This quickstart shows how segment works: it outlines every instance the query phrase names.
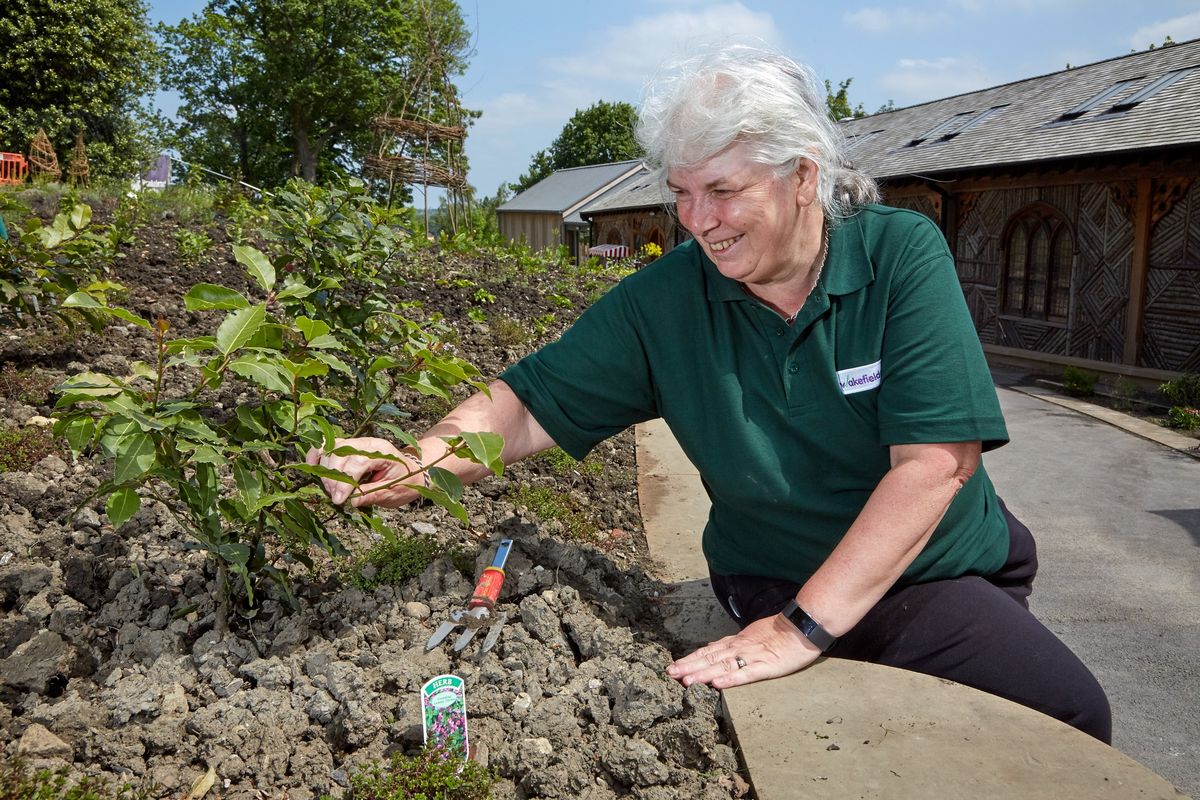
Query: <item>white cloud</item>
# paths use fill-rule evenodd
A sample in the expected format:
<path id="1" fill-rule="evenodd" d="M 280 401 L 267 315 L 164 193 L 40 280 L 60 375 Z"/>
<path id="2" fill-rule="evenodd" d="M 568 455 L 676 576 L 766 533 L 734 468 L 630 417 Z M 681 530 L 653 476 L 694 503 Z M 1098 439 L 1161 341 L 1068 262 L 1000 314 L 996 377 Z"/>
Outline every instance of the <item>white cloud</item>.
<path id="1" fill-rule="evenodd" d="M 546 65 L 558 73 L 599 82 L 615 82 L 640 87 L 665 60 L 682 55 L 698 47 L 717 42 L 754 41 L 770 46 L 780 46 L 781 38 L 770 13 L 750 11 L 740 1 L 708 6 L 685 11 L 672 11 L 636 19 L 626 25 L 611 26 L 592 35 L 583 50 L 572 55 L 546 59 Z"/>
<path id="2" fill-rule="evenodd" d="M 905 58 L 899 60 L 894 68 L 881 78 L 881 85 L 890 92 L 899 105 L 924 102 L 993 86 L 1000 82 L 989 70 L 971 59 L 942 57 L 934 60 Z"/>
<path id="3" fill-rule="evenodd" d="M 1130 38 L 1130 46 L 1137 50 L 1146 49 L 1151 44 L 1160 45 L 1168 35 L 1177 42 L 1200 37 L 1200 11 L 1145 26 L 1137 30 Z"/>
<path id="4" fill-rule="evenodd" d="M 843 21 L 848 25 L 866 33 L 923 32 L 946 26 L 951 20 L 950 16 L 942 12 L 928 12 L 905 8 L 898 8 L 893 10 L 877 7 L 866 7 L 857 11 L 844 14 Z"/>

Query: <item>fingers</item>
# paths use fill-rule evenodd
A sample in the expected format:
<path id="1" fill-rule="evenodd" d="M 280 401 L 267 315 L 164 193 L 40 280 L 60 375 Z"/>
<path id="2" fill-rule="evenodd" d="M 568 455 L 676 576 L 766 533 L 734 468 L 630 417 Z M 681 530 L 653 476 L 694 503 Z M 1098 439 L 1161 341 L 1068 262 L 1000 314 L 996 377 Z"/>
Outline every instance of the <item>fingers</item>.
<path id="1" fill-rule="evenodd" d="M 723 638 L 677 660 L 667 667 L 667 674 L 687 687 L 697 682 L 708 684 L 719 690 L 792 673 L 810 665 L 821 653 L 779 614 L 754 622 L 736 635 Z"/>
<path id="2" fill-rule="evenodd" d="M 329 478 L 321 478 L 322 486 L 334 504 L 343 504 L 349 499 L 354 507 L 378 504 L 395 506 L 409 502 L 417 497 L 416 493 L 399 485 L 387 487 L 389 483 L 403 478 L 415 468 L 400 450 L 388 441 L 372 437 L 335 440 L 335 447 L 349 445 L 357 449 L 393 455 L 403 460 L 395 461 L 356 454 L 344 455 L 325 454 L 320 448 L 310 449 L 306 456 L 306 463 L 324 466 L 341 472 L 356 481 L 357 485 Z"/>

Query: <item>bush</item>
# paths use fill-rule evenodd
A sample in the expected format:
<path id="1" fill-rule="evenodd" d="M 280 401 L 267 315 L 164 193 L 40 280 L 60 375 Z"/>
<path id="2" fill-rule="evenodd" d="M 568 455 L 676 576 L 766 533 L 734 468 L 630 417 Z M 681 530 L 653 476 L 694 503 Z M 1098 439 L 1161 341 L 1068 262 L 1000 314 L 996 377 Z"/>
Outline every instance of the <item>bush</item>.
<path id="1" fill-rule="evenodd" d="M 346 582 L 365 591 L 372 591 L 379 586 L 400 584 L 419 575 L 437 558 L 444 554 L 445 550 L 432 536 L 420 535 L 381 540 L 359 558 L 354 560 L 344 574 Z"/>
<path id="2" fill-rule="evenodd" d="M 1180 377 L 1162 384 L 1159 389 L 1173 405 L 1193 408 L 1200 407 L 1200 373 L 1185 373 Z"/>
<path id="3" fill-rule="evenodd" d="M 1095 388 L 1099 378 L 1098 374 L 1084 369 L 1072 366 L 1068 366 L 1064 369 L 1063 378 L 1064 387 L 1068 394 L 1078 397 L 1088 397 L 1095 395 Z"/>
<path id="4" fill-rule="evenodd" d="M 1200 430 L 1200 408 L 1180 406 L 1175 406 L 1169 410 L 1167 417 L 1167 426 L 1173 428 L 1185 430 Z"/>

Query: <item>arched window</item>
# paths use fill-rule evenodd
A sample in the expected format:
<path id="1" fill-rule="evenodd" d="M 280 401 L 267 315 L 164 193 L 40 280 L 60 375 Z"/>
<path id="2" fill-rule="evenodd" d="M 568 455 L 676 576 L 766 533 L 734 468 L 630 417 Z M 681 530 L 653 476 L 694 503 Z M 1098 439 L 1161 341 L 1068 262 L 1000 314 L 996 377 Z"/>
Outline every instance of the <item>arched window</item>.
<path id="1" fill-rule="evenodd" d="M 662 230 L 659 226 L 654 226 L 649 233 L 647 237 L 648 242 L 652 243 L 665 250 L 665 238 Z"/>
<path id="2" fill-rule="evenodd" d="M 1004 314 L 1065 323 L 1069 312 L 1072 263 L 1075 250 L 1072 231 L 1060 213 L 1048 206 L 1036 205 L 1023 210 L 1009 222 L 1005 230 L 1003 246 L 1005 268 L 1001 289 L 1001 310 Z"/>

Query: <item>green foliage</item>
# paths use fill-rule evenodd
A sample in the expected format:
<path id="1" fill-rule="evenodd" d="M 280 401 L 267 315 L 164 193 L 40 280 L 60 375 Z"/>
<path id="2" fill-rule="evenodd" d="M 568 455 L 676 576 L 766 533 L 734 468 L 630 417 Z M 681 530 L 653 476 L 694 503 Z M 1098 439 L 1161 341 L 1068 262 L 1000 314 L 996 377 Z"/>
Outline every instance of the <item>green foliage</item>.
<path id="1" fill-rule="evenodd" d="M 1133 380 L 1125 376 L 1120 376 L 1116 380 L 1113 386 L 1113 392 L 1122 407 L 1126 409 L 1132 408 L 1134 399 L 1136 398 L 1138 390 L 1137 385 Z"/>
<path id="2" fill-rule="evenodd" d="M 1068 394 L 1078 397 L 1089 397 L 1095 395 L 1095 388 L 1099 378 L 1098 374 L 1078 367 L 1068 366 L 1064 368 L 1063 377 L 1064 388 Z"/>
<path id="3" fill-rule="evenodd" d="M 1181 406 L 1175 406 L 1168 411 L 1167 420 L 1167 426 L 1185 430 L 1200 430 L 1200 408 Z"/>
<path id="4" fill-rule="evenodd" d="M 103 780 L 85 777 L 77 782 L 69 780 L 67 767 L 55 770 L 45 769 L 32 770 L 20 755 L 0 761 L 0 797 L 4 800 L 145 800 L 153 795 L 153 787 L 146 785 L 136 788 L 127 783 L 115 788 L 111 787 Z"/>
<path id="5" fill-rule="evenodd" d="M 556 521 L 562 525 L 565 533 L 576 538 L 586 538 L 595 533 L 598 527 L 589 517 L 585 509 L 568 495 L 545 486 L 527 485 L 520 485 L 513 493 L 512 500 L 515 505 L 524 507 L 544 521 Z"/>
<path id="6" fill-rule="evenodd" d="M 447 553 L 434 537 L 427 535 L 418 535 L 381 540 L 361 556 L 352 560 L 343 573 L 347 582 L 366 591 L 372 591 L 380 585 L 396 585 L 418 576 L 437 558 Z"/>
<path id="7" fill-rule="evenodd" d="M 385 212 L 359 200 L 362 191 L 316 189 L 296 182 L 273 205 L 270 252 L 239 244 L 232 249 L 254 288 L 249 294 L 209 282 L 195 285 L 183 296 L 186 310 L 226 312 L 210 335 L 170 340 L 165 319 L 150 322 L 120 309 L 92 306 L 92 312 L 111 314 L 151 331 L 157 343 L 152 363 L 135 362 L 126 377 L 85 372 L 62 383 L 55 430 L 76 451 L 94 451 L 114 462 L 113 478 L 99 486 L 110 521 L 118 527 L 136 513 L 145 496 L 164 502 L 193 543 L 213 558 L 223 587 L 229 574 L 241 579 L 239 593 L 253 604 L 260 584 L 268 581 L 282 598 L 293 602 L 291 569 L 297 564 L 313 570 L 312 550 L 343 557 L 347 553 L 327 524 L 335 519 L 370 529 L 390 542 L 396 536 L 375 513 L 331 506 L 318 480 L 354 481 L 341 473 L 304 462 L 310 447 L 340 455 L 363 454 L 345 445 L 334 450 L 334 439 L 375 433 L 412 446 L 416 438 L 399 424 L 410 415 L 392 402 L 398 386 L 447 401 L 452 388 L 463 383 L 482 389 L 476 369 L 450 353 L 434 328 L 422 328 L 389 310 L 381 291 L 380 258 L 394 243 L 383 226 L 372 226 Z M 466 522 L 458 478 L 434 462 L 397 479 Z M 450 455 L 472 459 L 500 473 L 502 441 L 494 434 L 467 434 L 446 438 Z M 212 401 L 220 394 L 237 396 L 229 412 L 217 413 Z M 228 591 L 222 590 L 218 631 L 227 626 Z"/>
<path id="8" fill-rule="evenodd" d="M 197 265 L 213 246 L 213 239 L 203 232 L 197 232 L 184 228 L 180 228 L 175 231 L 174 237 L 176 241 L 178 256 L 183 263 L 190 265 Z"/>
<path id="9" fill-rule="evenodd" d="M 569 476 L 574 473 L 597 475 L 603 472 L 604 467 L 601 462 L 590 459 L 578 461 L 558 447 L 553 447 L 535 456 L 535 460 L 545 464 L 548 469 L 554 474 L 561 477 Z"/>
<path id="10" fill-rule="evenodd" d="M 139 172 L 154 152 L 160 123 L 143 100 L 154 87 L 162 56 L 149 30 L 144 1 L 134 0 L 6 0 L 0 24 L 0 150 L 26 152 L 38 129 L 43 127 L 64 166 L 78 131 L 84 134 L 92 177 L 103 175 L 130 176 Z"/>
<path id="11" fill-rule="evenodd" d="M 431 68 L 444 69 L 449 77 L 463 74 L 471 35 L 454 0 L 260 0 L 251 4 L 233 0 L 210 0 L 203 12 L 175 26 L 159 28 L 169 57 L 166 84 L 182 93 L 176 142 L 185 160 L 233 169 L 250 184 L 272 188 L 296 174 L 310 181 L 333 172 L 355 172 L 374 141 L 370 123 L 376 116 L 405 105 L 433 117 L 435 123 L 462 125 L 474 115 L 468 112 L 450 120 L 447 109 L 458 108 L 457 88 L 449 81 L 432 80 Z"/>
<path id="12" fill-rule="evenodd" d="M 50 225 L 44 225 L 36 215 L 27 215 L 20 228 L 10 229 L 7 246 L 0 245 L 0 325 L 25 325 L 31 317 L 53 313 L 71 325 L 79 313 L 98 329 L 102 320 L 91 308 L 105 305 L 107 293 L 122 287 L 104 279 L 106 267 L 116 253 L 115 235 L 111 227 L 97 231 L 90 228 L 92 215 L 91 208 L 68 197 L 67 210 L 57 214 Z M 8 217 L 13 210 L 21 214 L 25 209 L 6 194 L 0 194 L 0 213 Z"/>
<path id="13" fill-rule="evenodd" d="M 494 773 L 476 762 L 446 756 L 443 752 L 433 748 L 426 748 L 416 756 L 394 755 L 388 768 L 375 761 L 350 776 L 351 786 L 345 796 L 346 800 L 485 800 L 491 797 L 491 790 L 497 779 Z"/>
<path id="14" fill-rule="evenodd" d="M 861 103 L 856 106 L 852 107 L 848 97 L 848 89 L 854 78 L 848 78 L 839 82 L 837 92 L 834 91 L 830 80 L 826 79 L 824 83 L 827 94 L 826 101 L 827 109 L 831 118 L 836 121 L 848 118 L 858 119 L 867 115 Z"/>
<path id="15" fill-rule="evenodd" d="M 1186 373 L 1177 378 L 1166 382 L 1160 385 L 1159 390 L 1170 401 L 1177 406 L 1200 407 L 1200 373 Z"/>
<path id="16" fill-rule="evenodd" d="M 524 191 L 557 170 L 641 158 L 645 153 L 634 137 L 637 115 L 636 109 L 629 103 L 600 101 L 584 110 L 577 110 L 548 149 L 535 154 L 528 170 L 511 187 L 514 192 Z"/>
<path id="17" fill-rule="evenodd" d="M 29 471 L 35 465 L 48 455 L 60 453 L 59 448 L 50 433 L 43 428 L 31 426 L 14 429 L 0 428 L 0 473 L 19 471 Z"/>

